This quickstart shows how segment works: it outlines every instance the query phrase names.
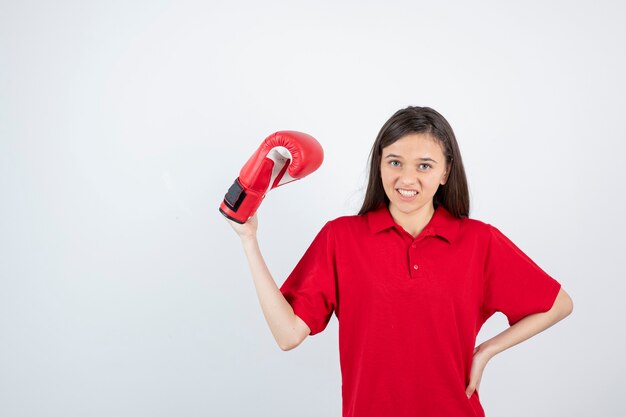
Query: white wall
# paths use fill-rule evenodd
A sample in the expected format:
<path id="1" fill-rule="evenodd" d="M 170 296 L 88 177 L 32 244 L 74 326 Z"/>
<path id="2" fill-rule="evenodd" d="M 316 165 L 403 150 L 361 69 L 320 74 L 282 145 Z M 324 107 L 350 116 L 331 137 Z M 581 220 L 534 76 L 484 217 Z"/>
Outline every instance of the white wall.
<path id="1" fill-rule="evenodd" d="M 412 104 L 434 107 L 450 121 L 458 138 L 470 184 L 473 217 L 496 225 L 560 283 L 575 301 L 575 313 L 549 330 L 501 354 L 489 363 L 481 384 L 481 399 L 488 416 L 624 416 L 625 361 L 623 236 L 626 232 L 623 161 L 625 136 L 622 124 L 626 106 L 624 5 L 616 1 L 434 2 L 297 2 L 271 0 L 263 2 L 192 1 L 2 2 L 0 8 L 0 416 L 340 416 L 341 394 L 336 317 L 324 331 L 290 352 L 279 351 L 264 320 L 239 240 L 218 211 L 218 205 L 245 161 L 269 133 L 287 128 L 315 135 L 325 149 L 325 164 L 310 177 L 270 192 L 259 212 L 259 239 L 267 264 L 280 286 L 326 220 L 357 212 L 364 192 L 367 157 L 379 128 L 398 109 Z M 487 323 L 479 336 L 479 343 L 505 329 L 507 320 L 499 313 Z"/>

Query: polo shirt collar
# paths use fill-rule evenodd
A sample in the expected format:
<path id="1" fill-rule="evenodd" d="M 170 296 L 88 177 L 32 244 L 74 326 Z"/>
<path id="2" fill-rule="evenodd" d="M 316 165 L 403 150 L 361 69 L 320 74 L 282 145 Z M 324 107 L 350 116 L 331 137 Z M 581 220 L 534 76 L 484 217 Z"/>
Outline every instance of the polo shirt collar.
<path id="1" fill-rule="evenodd" d="M 450 243 L 453 242 L 458 232 L 459 224 L 460 219 L 455 218 L 444 206 L 440 205 L 436 208 L 433 216 L 422 232 L 423 236 L 434 235 L 440 236 Z M 400 230 L 403 228 L 395 222 L 389 211 L 388 207 L 385 203 L 381 203 L 377 208 L 367 213 L 370 230 L 375 234 L 395 226 Z"/>

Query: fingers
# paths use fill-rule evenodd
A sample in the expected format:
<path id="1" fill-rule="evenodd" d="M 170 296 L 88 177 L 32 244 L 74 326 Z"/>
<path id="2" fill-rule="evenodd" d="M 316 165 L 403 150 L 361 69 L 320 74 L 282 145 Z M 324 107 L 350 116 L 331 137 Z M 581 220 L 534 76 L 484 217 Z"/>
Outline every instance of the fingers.
<path id="1" fill-rule="evenodd" d="M 469 399 L 473 393 L 478 391 L 482 377 L 483 372 L 487 362 L 482 362 L 485 358 L 481 355 L 476 355 L 480 347 L 476 347 L 474 350 L 474 355 L 472 361 L 472 366 L 470 372 L 470 381 L 466 389 L 466 394 Z"/>
<path id="2" fill-rule="evenodd" d="M 480 379 L 476 380 L 478 381 L 471 380 L 469 385 L 467 386 L 466 390 L 466 394 L 468 398 L 470 398 L 472 394 L 476 391 L 478 394 L 480 385 Z"/>

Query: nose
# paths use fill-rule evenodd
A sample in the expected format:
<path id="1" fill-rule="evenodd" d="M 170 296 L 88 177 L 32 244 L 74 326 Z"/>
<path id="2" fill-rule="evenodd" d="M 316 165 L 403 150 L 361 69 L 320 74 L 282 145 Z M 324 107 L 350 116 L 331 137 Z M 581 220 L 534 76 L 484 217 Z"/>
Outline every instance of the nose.
<path id="1" fill-rule="evenodd" d="M 414 185 L 417 181 L 417 177 L 415 173 L 407 172 L 403 172 L 403 173 L 400 180 L 400 184 L 408 187 Z"/>

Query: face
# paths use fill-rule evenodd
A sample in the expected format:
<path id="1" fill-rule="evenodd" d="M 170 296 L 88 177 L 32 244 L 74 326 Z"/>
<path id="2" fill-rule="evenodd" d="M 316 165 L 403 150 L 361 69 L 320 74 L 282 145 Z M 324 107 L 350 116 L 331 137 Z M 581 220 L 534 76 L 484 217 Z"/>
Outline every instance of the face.
<path id="1" fill-rule="evenodd" d="M 441 146 L 437 140 L 429 134 L 421 133 L 413 133 L 402 137 L 382 150 L 380 170 L 384 189 L 390 201 L 389 207 L 391 214 L 406 215 L 425 210 L 434 211 L 433 198 L 439 186 L 445 184 L 448 174 L 448 165 Z M 402 190 L 403 194 L 398 190 Z"/>

